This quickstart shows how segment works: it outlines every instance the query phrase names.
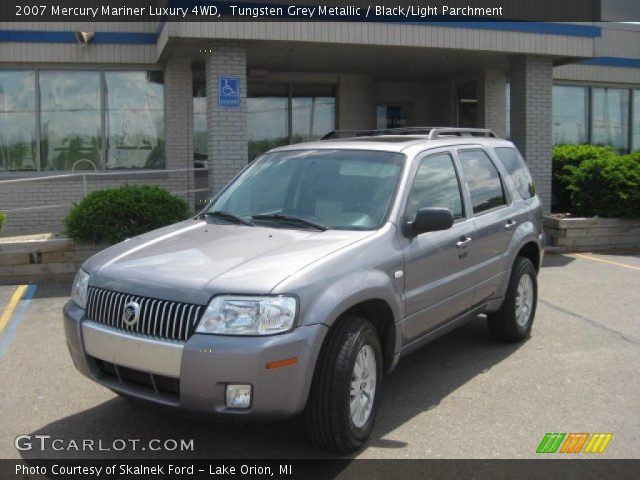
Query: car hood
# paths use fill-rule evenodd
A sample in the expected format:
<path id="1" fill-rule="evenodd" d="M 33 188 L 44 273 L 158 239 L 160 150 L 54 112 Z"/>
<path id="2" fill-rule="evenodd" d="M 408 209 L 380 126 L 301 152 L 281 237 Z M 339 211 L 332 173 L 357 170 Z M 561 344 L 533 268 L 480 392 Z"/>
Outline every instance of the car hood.
<path id="1" fill-rule="evenodd" d="M 238 293 L 267 294 L 279 283 L 302 268 L 334 252 L 369 237 L 374 232 L 343 231 L 333 230 L 319 231 L 256 227 L 209 223 L 203 220 L 189 220 L 145 234 L 118 244 L 103 251 L 88 260 L 83 267 L 91 274 L 90 285 L 142 296 L 204 304 L 216 293 Z"/>

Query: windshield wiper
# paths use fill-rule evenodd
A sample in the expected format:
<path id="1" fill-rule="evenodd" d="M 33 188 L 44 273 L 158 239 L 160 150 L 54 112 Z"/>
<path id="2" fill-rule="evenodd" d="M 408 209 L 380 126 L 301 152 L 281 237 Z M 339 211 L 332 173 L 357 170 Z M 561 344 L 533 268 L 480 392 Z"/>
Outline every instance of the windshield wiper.
<path id="1" fill-rule="evenodd" d="M 211 211 L 209 212 L 204 212 L 201 216 L 216 216 L 228 221 L 247 226 L 255 226 L 253 223 L 247 220 L 228 212 L 224 211 Z"/>
<path id="2" fill-rule="evenodd" d="M 297 216 L 279 213 L 274 213 L 272 214 L 262 214 L 252 215 L 252 219 L 258 220 L 265 219 L 281 220 L 294 223 L 302 224 L 315 229 L 322 231 L 329 229 L 323 225 Z"/>

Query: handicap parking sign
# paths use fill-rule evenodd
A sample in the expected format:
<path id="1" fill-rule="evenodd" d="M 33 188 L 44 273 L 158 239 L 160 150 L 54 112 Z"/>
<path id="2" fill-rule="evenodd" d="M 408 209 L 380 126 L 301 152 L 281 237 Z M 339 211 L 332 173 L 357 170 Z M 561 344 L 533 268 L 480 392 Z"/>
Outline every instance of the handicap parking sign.
<path id="1" fill-rule="evenodd" d="M 238 108 L 240 105 L 240 79 L 236 76 L 218 76 L 218 101 L 219 107 L 226 108 Z"/>

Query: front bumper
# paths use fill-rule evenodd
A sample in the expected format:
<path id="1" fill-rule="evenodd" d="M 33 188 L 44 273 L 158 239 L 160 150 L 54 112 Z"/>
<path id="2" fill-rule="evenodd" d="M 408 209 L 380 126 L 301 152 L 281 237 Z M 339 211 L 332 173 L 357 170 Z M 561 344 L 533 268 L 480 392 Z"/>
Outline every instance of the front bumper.
<path id="1" fill-rule="evenodd" d="M 304 408 L 309 392 L 317 357 L 328 328 L 323 325 L 301 326 L 286 334 L 261 337 L 241 337 L 194 334 L 186 343 L 133 335 L 86 320 L 85 311 L 69 301 L 64 308 L 64 326 L 68 347 L 74 364 L 79 371 L 91 379 L 113 390 L 153 402 L 192 411 L 249 419 L 285 418 L 300 413 Z M 228 383 L 251 384 L 253 389 L 251 408 L 244 410 L 226 408 L 225 389 Z M 266 369 L 266 363 L 297 357 L 297 364 L 275 369 Z"/>

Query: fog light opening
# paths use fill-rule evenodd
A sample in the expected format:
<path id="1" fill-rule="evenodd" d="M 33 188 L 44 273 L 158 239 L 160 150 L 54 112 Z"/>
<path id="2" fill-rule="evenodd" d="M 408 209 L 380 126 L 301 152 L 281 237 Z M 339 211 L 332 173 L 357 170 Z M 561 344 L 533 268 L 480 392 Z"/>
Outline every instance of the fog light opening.
<path id="1" fill-rule="evenodd" d="M 226 405 L 228 408 L 239 409 L 247 409 L 251 407 L 252 386 L 247 384 L 228 384 L 226 387 Z"/>

